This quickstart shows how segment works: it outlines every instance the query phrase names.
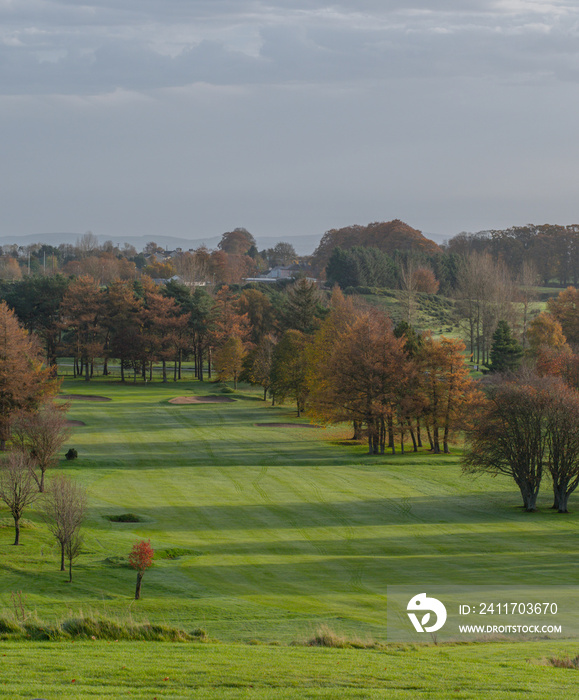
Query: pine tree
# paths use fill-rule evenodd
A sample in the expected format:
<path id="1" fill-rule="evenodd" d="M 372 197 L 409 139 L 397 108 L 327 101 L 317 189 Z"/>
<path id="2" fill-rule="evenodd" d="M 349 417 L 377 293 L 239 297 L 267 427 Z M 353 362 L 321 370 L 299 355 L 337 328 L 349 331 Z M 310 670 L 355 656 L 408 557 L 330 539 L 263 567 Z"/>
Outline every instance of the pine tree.
<path id="1" fill-rule="evenodd" d="M 490 355 L 492 372 L 502 372 L 515 371 L 519 368 L 523 354 L 523 349 L 516 339 L 512 337 L 510 328 L 507 322 L 503 320 L 499 322 L 496 330 L 493 336 L 491 351 Z"/>

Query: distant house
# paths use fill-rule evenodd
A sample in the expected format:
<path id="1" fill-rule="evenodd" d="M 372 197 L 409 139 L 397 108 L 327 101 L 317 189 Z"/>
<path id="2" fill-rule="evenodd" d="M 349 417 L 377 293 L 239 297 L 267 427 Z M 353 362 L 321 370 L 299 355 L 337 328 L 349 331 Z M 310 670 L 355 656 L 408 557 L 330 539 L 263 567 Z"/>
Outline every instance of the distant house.
<path id="1" fill-rule="evenodd" d="M 244 278 L 244 282 L 255 282 L 274 283 L 280 280 L 290 280 L 295 279 L 297 273 L 300 269 L 299 265 L 295 264 L 287 266 L 276 266 L 263 276 L 252 278 Z"/>

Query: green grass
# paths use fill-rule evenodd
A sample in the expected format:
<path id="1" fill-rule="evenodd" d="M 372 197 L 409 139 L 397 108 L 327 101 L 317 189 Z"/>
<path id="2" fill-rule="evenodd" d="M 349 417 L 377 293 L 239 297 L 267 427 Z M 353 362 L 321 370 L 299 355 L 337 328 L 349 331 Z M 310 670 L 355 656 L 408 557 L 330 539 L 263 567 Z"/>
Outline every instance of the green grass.
<path id="1" fill-rule="evenodd" d="M 200 627 L 223 645 L 176 644 L 155 646 L 118 642 L 142 679 L 124 682 L 117 654 L 104 642 L 2 643 L 16 669 L 0 679 L 16 684 L 6 697 L 30 697 L 41 689 L 18 680 L 18 669 L 31 668 L 27 683 L 40 682 L 41 667 L 51 674 L 60 697 L 118 697 L 117 688 L 134 691 L 133 697 L 153 697 L 151 688 L 166 688 L 164 697 L 191 697 L 187 688 L 200 686 L 199 697 L 250 697 L 250 684 L 260 688 L 260 697 L 335 697 L 336 693 L 359 697 L 406 697 L 415 683 L 420 697 L 481 697 L 466 690 L 470 667 L 479 688 L 488 688 L 488 697 L 511 697 L 527 688 L 533 697 L 549 697 L 551 684 L 579 681 L 573 670 L 528 667 L 527 657 L 546 654 L 544 645 L 484 645 L 416 650 L 411 653 L 237 646 L 237 642 L 288 643 L 309 638 L 322 624 L 347 637 L 386 641 L 386 586 L 398 584 L 576 584 L 579 572 L 577 553 L 577 511 L 563 517 L 549 510 L 550 496 L 547 483 L 540 498 L 540 513 L 522 513 L 516 488 L 507 480 L 465 478 L 460 471 L 457 454 L 437 457 L 426 452 L 369 458 L 363 446 L 343 446 L 350 429 L 311 430 L 295 419 L 290 406 L 272 408 L 246 387 L 232 395 L 234 404 L 169 405 L 170 397 L 187 394 L 215 394 L 215 385 L 189 382 L 127 385 L 101 379 L 89 382 L 67 380 L 62 392 L 109 396 L 111 403 L 71 402 L 69 417 L 87 423 L 75 429 L 67 446 L 78 449 L 79 459 L 59 466 L 90 489 L 90 508 L 85 530 L 86 544 L 70 585 L 58 570 L 58 552 L 34 506 L 24 516 L 31 522 L 22 532 L 22 546 L 14 549 L 6 511 L 0 512 L 0 608 L 11 613 L 11 592 L 22 591 L 26 613 L 53 624 L 78 615 L 101 615 L 182 628 L 189 633 Z M 149 538 L 157 553 L 153 568 L 145 575 L 141 601 L 132 600 L 136 575 L 125 563 L 135 538 Z M 135 513 L 141 522 L 111 522 L 110 516 Z M 160 672 L 174 679 L 177 686 L 155 686 Z M 269 422 L 295 422 L 292 428 L 254 427 Z M 65 692 L 73 665 L 80 685 Z M 433 674 L 449 673 L 438 695 Z M 292 684 L 306 689 L 309 694 L 295 695 Z M 278 674 L 266 670 L 269 664 L 281 668 Z"/>
<path id="2" fill-rule="evenodd" d="M 133 642 L 64 642 L 39 643 L 3 642 L 0 654 L 0 696 L 14 700 L 44 697 L 62 700 L 101 700 L 169 698 L 173 700 L 205 699 L 220 700 L 246 699 L 271 700 L 301 698 L 393 699 L 436 698 L 505 700 L 519 697 L 528 700 L 547 700 L 576 697 L 579 674 L 576 670 L 550 667 L 544 663 L 545 657 L 575 655 L 578 650 L 568 643 L 520 644 L 496 644 L 426 647 L 394 647 L 384 650 L 361 650 L 317 648 Z"/>

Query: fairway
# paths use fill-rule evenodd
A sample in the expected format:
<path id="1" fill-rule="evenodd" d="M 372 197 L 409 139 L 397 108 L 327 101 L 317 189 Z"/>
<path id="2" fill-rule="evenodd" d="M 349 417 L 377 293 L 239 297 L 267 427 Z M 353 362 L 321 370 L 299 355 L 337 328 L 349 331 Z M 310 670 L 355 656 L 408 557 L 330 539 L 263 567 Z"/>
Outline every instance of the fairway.
<path id="1" fill-rule="evenodd" d="M 386 586 L 397 584 L 575 584 L 579 571 L 576 553 L 577 510 L 571 498 L 572 514 L 562 516 L 549 510 L 548 483 L 540 498 L 541 512 L 532 514 L 520 511 L 518 493 L 508 480 L 462 477 L 457 455 L 417 454 L 367 456 L 365 447 L 340 444 L 351 435 L 348 427 L 310 430 L 306 421 L 297 422 L 290 406 L 273 408 L 250 389 L 227 395 L 233 403 L 171 405 L 168 400 L 177 396 L 216 394 L 216 384 L 184 383 L 123 384 L 99 379 L 89 384 L 68 379 L 61 388 L 64 394 L 92 394 L 112 399 L 108 402 L 70 400 L 69 418 L 87 423 L 74 429 L 67 445 L 78 449 L 79 459 L 59 465 L 89 488 L 90 510 L 85 529 L 85 550 L 76 567 L 71 585 L 58 570 L 57 550 L 33 505 L 25 516 L 32 524 L 22 532 L 22 546 L 15 550 L 6 511 L 0 532 L 2 608 L 11 610 L 10 592 L 22 590 L 28 609 L 47 621 L 90 611 L 174 624 L 187 630 L 202 627 L 211 637 L 224 641 L 290 642 L 307 638 L 321 624 L 359 639 L 386 640 Z M 144 579 L 142 600 L 133 601 L 135 575 L 125 560 L 136 538 L 150 538 L 158 558 Z M 109 517 L 132 512 L 142 520 L 137 523 L 110 522 Z M 260 423 L 296 424 L 292 427 L 256 426 Z"/>

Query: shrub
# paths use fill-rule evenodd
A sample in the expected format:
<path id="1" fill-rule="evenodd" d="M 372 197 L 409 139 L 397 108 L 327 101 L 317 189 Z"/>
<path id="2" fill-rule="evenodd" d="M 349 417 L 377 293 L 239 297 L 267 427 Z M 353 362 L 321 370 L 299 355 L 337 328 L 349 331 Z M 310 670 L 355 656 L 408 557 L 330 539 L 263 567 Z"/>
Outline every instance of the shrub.
<path id="1" fill-rule="evenodd" d="M 134 523 L 141 522 L 141 518 L 137 515 L 133 513 L 124 513 L 126 514 L 112 515 L 107 518 L 112 522 L 123 522 Z"/>
<path id="2" fill-rule="evenodd" d="M 547 659 L 547 663 L 551 666 L 559 668 L 565 668 L 579 670 L 579 655 L 573 658 L 567 657 L 562 658 L 552 657 Z"/>
<path id="3" fill-rule="evenodd" d="M 233 389 L 227 386 L 225 386 L 219 391 L 223 394 L 228 394 L 235 393 Z"/>
<path id="4" fill-rule="evenodd" d="M 349 639 L 338 634 L 326 625 L 321 625 L 314 634 L 315 635 L 304 643 L 308 646 L 312 646 L 338 648 L 352 648 L 363 649 L 376 648 L 377 644 L 372 640 L 363 641 L 359 639 Z"/>
<path id="5" fill-rule="evenodd" d="M 76 449 L 72 448 L 70 448 L 67 452 L 65 456 L 66 459 L 70 461 L 78 458 L 78 453 Z"/>

